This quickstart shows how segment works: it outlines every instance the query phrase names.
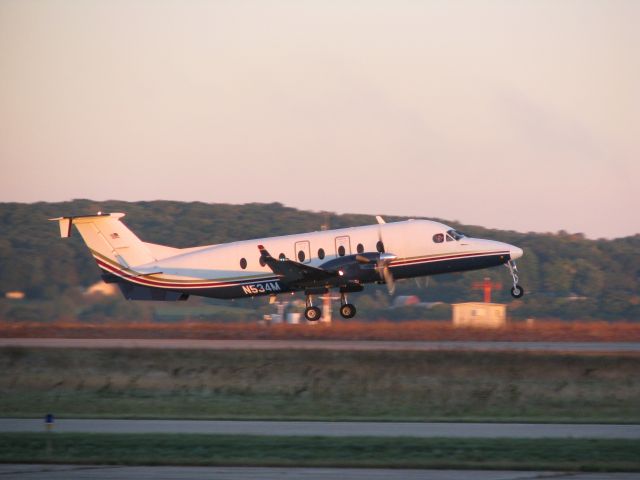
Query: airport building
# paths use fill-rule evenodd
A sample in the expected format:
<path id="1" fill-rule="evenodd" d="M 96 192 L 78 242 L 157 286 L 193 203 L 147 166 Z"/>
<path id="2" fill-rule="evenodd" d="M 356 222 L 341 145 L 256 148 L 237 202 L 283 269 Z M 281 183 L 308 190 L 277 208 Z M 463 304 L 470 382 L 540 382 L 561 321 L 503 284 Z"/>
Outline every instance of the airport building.
<path id="1" fill-rule="evenodd" d="M 502 304 L 479 302 L 470 302 L 466 303 L 452 304 L 453 318 L 453 322 L 454 326 L 467 327 L 475 327 L 498 328 L 506 325 L 507 318 L 506 315 L 506 305 Z"/>

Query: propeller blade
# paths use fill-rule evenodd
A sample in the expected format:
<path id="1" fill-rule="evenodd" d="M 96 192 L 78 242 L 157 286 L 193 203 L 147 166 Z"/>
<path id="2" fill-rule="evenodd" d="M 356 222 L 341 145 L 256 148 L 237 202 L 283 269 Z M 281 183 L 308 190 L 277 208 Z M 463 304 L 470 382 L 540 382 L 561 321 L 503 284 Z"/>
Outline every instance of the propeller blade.
<path id="1" fill-rule="evenodd" d="M 383 277 L 388 289 L 390 295 L 393 295 L 395 291 L 395 281 L 388 266 L 385 266 L 382 271 Z"/>
<path id="2" fill-rule="evenodd" d="M 363 264 L 367 264 L 371 262 L 372 261 L 368 258 L 362 255 L 356 255 L 355 260 L 359 263 Z"/>
<path id="3" fill-rule="evenodd" d="M 395 281 L 391 272 L 389 268 L 390 263 L 398 257 L 391 253 L 380 253 L 378 259 L 376 267 L 381 278 L 387 286 L 390 296 L 395 292 Z"/>
<path id="4" fill-rule="evenodd" d="M 382 239 L 382 231 L 381 226 L 386 223 L 382 219 L 381 217 L 377 216 L 378 224 L 378 242 L 376 246 L 376 248 L 380 253 L 384 253 L 385 251 L 384 243 Z"/>
<path id="5" fill-rule="evenodd" d="M 389 268 L 390 263 L 398 257 L 390 253 L 386 253 L 386 251 L 382 237 L 382 226 L 386 223 L 381 216 L 375 216 L 378 223 L 378 244 L 377 248 L 380 253 L 377 261 L 376 268 L 381 278 L 387 286 L 390 295 L 393 295 L 395 291 L 395 282 L 392 274 Z"/>

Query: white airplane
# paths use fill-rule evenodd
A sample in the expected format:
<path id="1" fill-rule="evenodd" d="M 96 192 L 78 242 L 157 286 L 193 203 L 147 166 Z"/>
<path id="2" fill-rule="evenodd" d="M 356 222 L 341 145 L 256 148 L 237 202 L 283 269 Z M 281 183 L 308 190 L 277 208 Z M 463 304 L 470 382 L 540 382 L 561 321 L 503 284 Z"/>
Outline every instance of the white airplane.
<path id="1" fill-rule="evenodd" d="M 61 238 L 70 237 L 72 224 L 76 226 L 102 272 L 102 279 L 108 283 L 117 283 L 126 298 L 132 300 L 186 300 L 191 295 L 228 299 L 302 291 L 306 294 L 305 316 L 310 322 L 321 318 L 321 310 L 313 304 L 313 296 L 325 294 L 332 288 L 339 289 L 341 296 L 340 314 L 347 319 L 356 315 L 356 307 L 347 301 L 347 293 L 363 291 L 365 283 L 386 283 L 390 293 L 394 292 L 394 279 L 399 279 L 480 269 L 505 264 L 513 277 L 512 297 L 519 298 L 525 293 L 519 284 L 515 260 L 523 255 L 522 249 L 502 242 L 468 237 L 448 226 L 434 221 L 415 220 L 387 223 L 379 216 L 375 225 L 321 231 L 181 249 L 143 242 L 120 221 L 124 213 L 99 214 L 86 216 L 69 216 L 52 219 L 59 222 Z"/>

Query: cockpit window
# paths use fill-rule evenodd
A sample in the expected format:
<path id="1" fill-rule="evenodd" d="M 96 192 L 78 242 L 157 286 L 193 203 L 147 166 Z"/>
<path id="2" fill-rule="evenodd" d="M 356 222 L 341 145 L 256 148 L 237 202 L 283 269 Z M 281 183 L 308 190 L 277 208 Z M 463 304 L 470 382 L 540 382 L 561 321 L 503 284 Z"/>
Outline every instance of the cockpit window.
<path id="1" fill-rule="evenodd" d="M 444 240 L 444 234 L 440 233 L 433 235 L 433 239 L 434 243 L 442 243 Z"/>
<path id="2" fill-rule="evenodd" d="M 452 229 L 448 231 L 447 230 L 447 234 L 457 241 L 461 239 L 466 237 L 466 235 L 456 230 Z"/>

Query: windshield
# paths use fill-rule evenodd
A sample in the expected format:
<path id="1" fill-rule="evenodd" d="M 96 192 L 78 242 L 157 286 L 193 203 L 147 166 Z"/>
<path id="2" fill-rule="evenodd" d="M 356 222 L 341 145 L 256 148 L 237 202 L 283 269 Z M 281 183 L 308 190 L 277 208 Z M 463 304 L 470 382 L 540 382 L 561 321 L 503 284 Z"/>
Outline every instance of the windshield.
<path id="1" fill-rule="evenodd" d="M 453 229 L 452 229 L 448 231 L 447 230 L 447 234 L 457 241 L 461 239 L 466 237 L 466 235 L 460 232 Z"/>

